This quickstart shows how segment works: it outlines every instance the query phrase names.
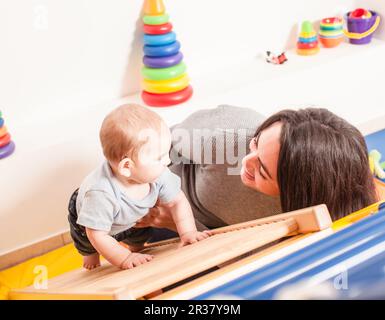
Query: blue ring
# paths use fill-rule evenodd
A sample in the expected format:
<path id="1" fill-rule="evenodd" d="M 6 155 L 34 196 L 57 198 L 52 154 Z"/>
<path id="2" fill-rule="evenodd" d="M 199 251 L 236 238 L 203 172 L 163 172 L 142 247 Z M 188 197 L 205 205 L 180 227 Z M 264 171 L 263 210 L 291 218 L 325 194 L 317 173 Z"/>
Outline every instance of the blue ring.
<path id="1" fill-rule="evenodd" d="M 169 56 L 174 55 L 178 53 L 181 46 L 180 45 L 179 41 L 176 41 L 168 45 L 162 46 L 152 46 L 146 45 L 143 47 L 144 53 L 146 56 L 153 57 L 158 57 Z"/>
<path id="2" fill-rule="evenodd" d="M 147 45 L 154 46 L 158 46 L 170 44 L 176 41 L 176 35 L 174 32 L 170 32 L 165 34 L 159 35 L 153 35 L 145 34 L 144 37 L 144 44 Z"/>
<path id="3" fill-rule="evenodd" d="M 10 143 L 0 148 L 0 159 L 4 158 L 10 155 L 14 152 L 15 148 L 15 145 L 13 141 L 10 142 Z"/>
<path id="4" fill-rule="evenodd" d="M 4 119 L 2 118 L 0 118 L 0 129 L 4 124 Z"/>
<path id="5" fill-rule="evenodd" d="M 308 43 L 312 42 L 316 42 L 317 40 L 317 36 L 313 36 L 315 37 L 305 38 L 299 37 L 299 42 Z"/>

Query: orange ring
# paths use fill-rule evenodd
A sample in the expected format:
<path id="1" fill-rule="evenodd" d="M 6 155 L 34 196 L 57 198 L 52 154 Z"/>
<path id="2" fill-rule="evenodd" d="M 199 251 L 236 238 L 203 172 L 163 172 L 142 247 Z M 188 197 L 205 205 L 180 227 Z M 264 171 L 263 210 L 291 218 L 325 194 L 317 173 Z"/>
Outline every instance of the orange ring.
<path id="1" fill-rule="evenodd" d="M 2 126 L 0 129 L 0 138 L 7 134 L 8 133 L 7 128 L 6 126 Z"/>
<path id="2" fill-rule="evenodd" d="M 312 49 L 301 49 L 297 48 L 297 54 L 305 56 L 311 55 L 315 54 L 319 52 L 319 47 Z"/>

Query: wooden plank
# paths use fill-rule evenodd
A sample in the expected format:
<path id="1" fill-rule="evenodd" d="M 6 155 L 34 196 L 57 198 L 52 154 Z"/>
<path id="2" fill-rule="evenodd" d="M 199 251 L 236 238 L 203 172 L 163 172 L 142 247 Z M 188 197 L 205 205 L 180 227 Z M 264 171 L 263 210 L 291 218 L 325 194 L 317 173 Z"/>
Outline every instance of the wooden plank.
<path id="1" fill-rule="evenodd" d="M 326 207 L 322 205 L 278 216 L 256 220 L 249 223 L 236 225 L 215 230 L 210 238 L 195 244 L 179 248 L 179 242 L 163 242 L 146 248 L 145 252 L 154 254 L 155 258 L 150 262 L 128 270 L 120 270 L 104 261 L 102 267 L 90 271 L 79 269 L 49 280 L 48 289 L 35 290 L 32 286 L 21 290 L 15 290 L 10 293 L 10 299 L 16 299 L 25 298 L 36 294 L 47 299 L 58 297 L 73 299 L 95 295 L 105 296 L 114 299 L 126 299 L 139 298 L 145 295 L 211 268 L 264 245 L 291 234 L 324 229 L 327 225 L 327 221 L 331 221 Z"/>
<path id="2" fill-rule="evenodd" d="M 323 230 L 331 226 L 332 222 L 329 212 L 325 204 L 297 210 L 290 212 L 254 220 L 223 227 L 211 230 L 212 234 L 216 234 L 221 233 L 239 230 L 244 228 L 248 228 L 276 222 L 279 221 L 290 218 L 294 218 L 298 226 L 298 233 L 305 233 Z M 146 245 L 147 248 L 151 248 L 157 246 L 178 242 L 180 238 L 174 238 L 172 239 L 166 240 L 151 244 Z"/>
<path id="3" fill-rule="evenodd" d="M 213 289 L 226 282 L 237 278 L 254 270 L 283 257 L 323 238 L 333 233 L 332 229 L 330 228 L 314 233 L 297 235 L 289 238 L 273 246 L 267 248 L 259 252 L 247 257 L 233 263 L 187 283 L 152 298 L 152 300 L 190 299 L 211 289 Z"/>

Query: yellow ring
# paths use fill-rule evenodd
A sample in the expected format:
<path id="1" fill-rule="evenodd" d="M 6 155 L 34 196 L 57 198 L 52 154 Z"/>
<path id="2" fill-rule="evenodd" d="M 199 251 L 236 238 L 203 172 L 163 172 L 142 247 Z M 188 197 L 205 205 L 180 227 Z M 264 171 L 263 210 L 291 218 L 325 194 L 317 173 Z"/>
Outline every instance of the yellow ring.
<path id="1" fill-rule="evenodd" d="M 316 32 L 314 31 L 310 32 L 300 32 L 300 33 L 299 37 L 304 38 L 311 38 L 315 36 L 316 36 Z"/>
<path id="2" fill-rule="evenodd" d="M 160 94 L 163 93 L 170 93 L 179 91 L 185 88 L 189 85 L 189 80 L 190 80 L 186 73 L 181 76 L 177 78 L 168 80 L 163 80 L 159 81 L 149 80 L 143 79 L 142 83 L 143 85 L 143 90 L 152 93 Z"/>
<path id="3" fill-rule="evenodd" d="M 8 127 L 4 126 L 0 128 L 0 137 L 2 137 L 6 134 L 8 133 L 7 128 Z"/>
<path id="4" fill-rule="evenodd" d="M 307 56 L 307 55 L 311 55 L 315 54 L 319 52 L 319 47 L 312 49 L 297 49 L 297 53 L 300 55 Z"/>

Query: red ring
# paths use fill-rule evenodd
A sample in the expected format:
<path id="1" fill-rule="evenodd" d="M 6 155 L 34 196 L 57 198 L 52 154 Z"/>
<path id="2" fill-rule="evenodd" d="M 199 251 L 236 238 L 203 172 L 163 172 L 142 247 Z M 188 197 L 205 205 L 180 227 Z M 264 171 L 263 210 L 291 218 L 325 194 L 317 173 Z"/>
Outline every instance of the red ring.
<path id="1" fill-rule="evenodd" d="M 167 23 L 159 25 L 152 25 L 144 24 L 143 31 L 144 29 L 144 33 L 148 34 L 155 35 L 165 34 L 171 32 L 173 27 L 171 23 Z"/>
<path id="2" fill-rule="evenodd" d="M 313 41 L 315 42 L 304 43 L 306 42 L 297 42 L 297 48 L 300 49 L 313 49 L 317 47 L 318 45 L 318 41 Z"/>
<path id="3" fill-rule="evenodd" d="M 0 148 L 6 145 L 10 142 L 11 138 L 10 134 L 8 133 L 6 134 L 0 138 Z"/>
<path id="4" fill-rule="evenodd" d="M 157 94 L 151 93 L 144 91 L 142 93 L 142 98 L 145 103 L 150 106 L 157 107 L 165 107 L 174 105 L 182 103 L 186 101 L 192 96 L 193 92 L 192 86 L 190 84 L 189 86 L 182 90 L 176 92 L 165 94 Z"/>

